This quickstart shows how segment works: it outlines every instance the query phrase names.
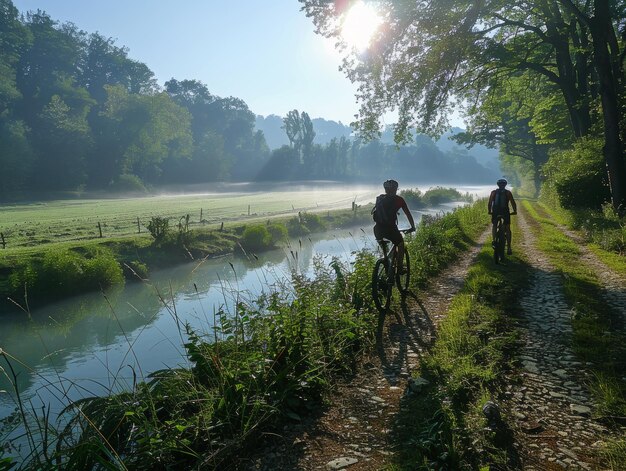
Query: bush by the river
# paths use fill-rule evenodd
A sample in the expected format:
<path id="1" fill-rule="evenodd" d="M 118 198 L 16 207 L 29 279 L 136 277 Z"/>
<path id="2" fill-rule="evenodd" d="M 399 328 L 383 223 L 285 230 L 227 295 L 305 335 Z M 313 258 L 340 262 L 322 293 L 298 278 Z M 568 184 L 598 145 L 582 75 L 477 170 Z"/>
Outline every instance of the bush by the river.
<path id="1" fill-rule="evenodd" d="M 399 195 L 405 199 L 410 209 L 417 209 L 441 205 L 440 204 L 458 201 L 470 202 L 474 201 L 472 195 L 468 193 L 463 194 L 453 188 L 434 187 L 423 193 L 418 189 L 408 189 L 400 191 Z"/>
<path id="2" fill-rule="evenodd" d="M 101 248 L 91 253 L 83 254 L 65 249 L 47 251 L 40 260 L 33 260 L 10 276 L 9 280 L 13 293 L 24 292 L 25 286 L 29 296 L 55 299 L 66 296 L 107 287 L 124 281 L 122 268 L 110 251 Z"/>

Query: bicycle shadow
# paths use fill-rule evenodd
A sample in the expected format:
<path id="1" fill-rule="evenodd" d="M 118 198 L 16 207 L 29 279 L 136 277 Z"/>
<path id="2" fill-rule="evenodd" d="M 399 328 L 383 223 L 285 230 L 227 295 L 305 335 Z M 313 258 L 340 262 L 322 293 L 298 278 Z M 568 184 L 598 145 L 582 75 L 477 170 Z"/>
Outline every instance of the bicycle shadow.
<path id="1" fill-rule="evenodd" d="M 399 311 L 389 308 L 386 313 L 379 314 L 379 320 L 376 335 L 376 351 L 381 363 L 383 375 L 391 385 L 397 385 L 401 380 L 409 377 L 410 373 L 411 361 L 420 358 L 434 342 L 436 333 L 434 324 L 426 308 L 416 294 L 410 291 L 401 297 Z M 420 310 L 416 312 L 414 308 L 417 304 Z"/>

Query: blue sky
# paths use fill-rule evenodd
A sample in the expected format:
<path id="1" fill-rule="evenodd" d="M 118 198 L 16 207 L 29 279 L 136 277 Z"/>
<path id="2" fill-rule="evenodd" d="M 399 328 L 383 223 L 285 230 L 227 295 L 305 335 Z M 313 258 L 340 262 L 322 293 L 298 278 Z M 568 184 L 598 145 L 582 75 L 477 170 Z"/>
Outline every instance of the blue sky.
<path id="1" fill-rule="evenodd" d="M 315 34 L 312 22 L 300 10 L 300 4 L 295 0 L 181 0 L 177 2 L 157 0 L 12 0 L 20 12 L 40 9 L 48 12 L 53 19 L 63 22 L 70 21 L 87 32 L 99 32 L 105 36 L 115 38 L 117 45 L 129 47 L 129 56 L 148 65 L 161 84 L 173 77 L 177 79 L 196 79 L 205 83 L 213 95 L 241 97 L 257 115 L 285 114 L 293 108 L 308 112 L 312 118 L 321 117 L 349 124 L 357 110 L 354 95 L 355 87 L 337 69 L 340 62 L 329 41 Z"/>

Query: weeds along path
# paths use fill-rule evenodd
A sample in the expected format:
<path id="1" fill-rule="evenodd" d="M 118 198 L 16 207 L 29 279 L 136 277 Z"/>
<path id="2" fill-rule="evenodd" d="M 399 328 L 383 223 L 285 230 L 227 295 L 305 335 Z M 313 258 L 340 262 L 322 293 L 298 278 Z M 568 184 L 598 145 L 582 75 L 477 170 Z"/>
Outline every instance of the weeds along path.
<path id="1" fill-rule="evenodd" d="M 518 221 L 526 257 L 531 270 L 530 285 L 521 303 L 523 317 L 520 327 L 522 347 L 520 353 L 520 359 L 522 363 L 521 384 L 512 379 L 507 392 L 509 399 L 506 405 L 513 415 L 515 441 L 520 453 L 525 470 L 576 469 L 598 469 L 593 457 L 600 442 L 608 432 L 603 426 L 590 418 L 593 405 L 592 398 L 585 386 L 589 375 L 584 365 L 577 361 L 571 349 L 571 313 L 563 293 L 561 278 L 544 254 L 537 249 L 537 242 L 531 228 L 531 218 L 522 211 L 518 217 Z"/>
<path id="2" fill-rule="evenodd" d="M 602 287 L 603 297 L 607 304 L 616 312 L 622 314 L 622 325 L 626 324 L 626 278 L 610 268 L 598 258 L 596 254 L 588 247 L 586 242 L 580 235 L 564 226 L 557 223 L 557 228 L 576 243 L 580 252 L 580 256 L 579 261 L 590 269 L 597 277 Z"/>
<path id="3" fill-rule="evenodd" d="M 478 242 L 456 262 L 431 281 L 429 288 L 417 294 L 410 293 L 397 310 L 390 309 L 386 316 L 383 331 L 379 333 L 378 349 L 356 366 L 354 376 L 342 384 L 334 391 L 328 407 L 302 423 L 285 428 L 282 434 L 268 438 L 268 445 L 241 469 L 252 470 L 315 470 L 320 469 L 381 470 L 389 463 L 394 452 L 390 444 L 390 432 L 401 412 L 400 403 L 407 388 L 412 371 L 416 369 L 422 355 L 434 341 L 437 323 L 445 314 L 453 297 L 462 288 L 466 274 L 489 234 L 489 229 L 480 237 Z"/>

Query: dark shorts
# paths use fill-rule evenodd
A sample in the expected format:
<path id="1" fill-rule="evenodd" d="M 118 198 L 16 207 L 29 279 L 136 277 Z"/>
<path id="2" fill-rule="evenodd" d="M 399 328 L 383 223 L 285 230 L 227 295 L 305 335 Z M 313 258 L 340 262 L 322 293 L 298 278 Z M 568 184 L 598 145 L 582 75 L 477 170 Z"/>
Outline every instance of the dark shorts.
<path id="1" fill-rule="evenodd" d="M 376 239 L 379 240 L 384 238 L 389 240 L 393 243 L 397 245 L 403 241 L 403 237 L 396 225 L 390 226 L 386 225 L 376 224 L 374 227 L 374 234 Z"/>
<path id="2" fill-rule="evenodd" d="M 511 221 L 511 216 L 509 212 L 503 212 L 505 213 L 500 213 L 502 216 L 504 220 L 504 224 L 506 225 L 510 225 Z M 497 222 L 497 214 L 494 212 L 492 215 L 492 224 L 496 224 Z"/>

